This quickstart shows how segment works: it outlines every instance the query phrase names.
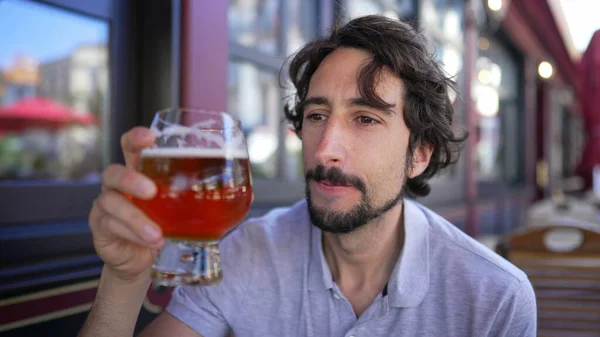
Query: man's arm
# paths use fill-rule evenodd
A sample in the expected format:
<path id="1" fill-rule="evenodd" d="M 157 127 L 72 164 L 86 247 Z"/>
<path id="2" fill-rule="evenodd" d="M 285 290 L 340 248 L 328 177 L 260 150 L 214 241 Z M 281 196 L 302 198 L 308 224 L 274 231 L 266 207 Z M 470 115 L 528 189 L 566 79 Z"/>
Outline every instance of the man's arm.
<path id="1" fill-rule="evenodd" d="M 163 312 L 149 325 L 145 329 L 138 337 L 162 337 L 169 336 L 192 337 L 204 337 L 196 332 L 176 318 L 171 315 L 167 312 Z"/>
<path id="2" fill-rule="evenodd" d="M 537 333 L 537 309 L 535 295 L 533 288 L 529 280 L 526 279 L 521 281 L 517 288 L 509 298 L 505 300 L 497 314 L 489 335 L 491 337 L 535 337 Z"/>
<path id="3" fill-rule="evenodd" d="M 137 280 L 126 282 L 114 276 L 108 268 L 104 268 L 101 277 L 96 298 L 86 321 L 77 337 L 133 337 L 136 322 L 150 283 L 149 277 L 143 277 Z M 147 337 L 169 336 L 194 337 L 203 337 L 180 321 L 168 314 L 163 313 L 148 326 L 140 336 Z"/>

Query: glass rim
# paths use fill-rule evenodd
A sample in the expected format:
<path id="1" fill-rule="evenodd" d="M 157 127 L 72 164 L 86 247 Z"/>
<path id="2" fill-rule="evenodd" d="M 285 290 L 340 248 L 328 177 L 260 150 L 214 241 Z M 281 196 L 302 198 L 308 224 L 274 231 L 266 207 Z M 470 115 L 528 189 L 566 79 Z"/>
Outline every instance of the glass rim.
<path id="1" fill-rule="evenodd" d="M 220 130 L 238 129 L 242 130 L 242 126 L 241 121 L 230 113 L 223 111 L 214 110 L 197 108 L 179 107 L 172 107 L 170 108 L 166 108 L 156 111 L 155 116 L 163 116 L 170 112 L 178 111 L 188 113 L 198 113 L 210 115 L 221 116 L 226 116 L 232 120 L 234 124 L 232 127 L 220 128 Z"/>

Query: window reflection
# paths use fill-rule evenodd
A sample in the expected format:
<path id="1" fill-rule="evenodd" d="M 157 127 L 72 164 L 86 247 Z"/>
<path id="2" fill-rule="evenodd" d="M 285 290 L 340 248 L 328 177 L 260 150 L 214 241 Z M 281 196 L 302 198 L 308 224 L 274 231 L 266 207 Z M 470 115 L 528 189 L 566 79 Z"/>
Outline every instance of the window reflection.
<path id="1" fill-rule="evenodd" d="M 288 16 L 290 20 L 288 28 L 287 39 L 287 49 L 288 54 L 294 53 L 306 43 L 315 37 L 315 28 L 317 25 L 316 16 L 317 10 L 315 1 L 293 0 L 289 0 L 287 4 L 288 8 Z"/>
<path id="2" fill-rule="evenodd" d="M 476 149 L 477 177 L 479 181 L 496 181 L 501 179 L 510 183 L 519 182 L 519 172 L 520 158 L 519 153 L 520 139 L 518 92 L 519 85 L 518 68 L 515 58 L 504 45 L 494 38 L 482 37 L 479 42 L 480 54 L 476 63 L 477 79 L 474 84 L 473 97 L 478 114 L 477 131 L 476 136 L 477 142 Z"/>
<path id="3" fill-rule="evenodd" d="M 100 145 L 103 112 L 108 103 L 107 98 L 109 72 L 108 65 L 108 42 L 109 28 L 106 22 L 35 2 L 23 0 L 5 0 L 0 2 L 0 31 L 12 33 L 3 35 L 0 51 L 0 179 L 46 179 L 57 180 L 80 179 L 98 179 L 102 161 Z"/>
<path id="4" fill-rule="evenodd" d="M 277 74 L 262 71 L 250 63 L 245 63 L 230 62 L 228 69 L 228 110 L 241 121 L 244 132 L 247 137 L 248 150 L 254 177 L 271 178 L 276 176 L 277 150 L 279 145 L 278 130 L 282 114 L 280 110 L 280 100 Z"/>
<path id="5" fill-rule="evenodd" d="M 462 43 L 463 7 L 463 0 L 423 0 L 421 4 L 422 8 L 422 12 L 421 16 L 423 21 L 423 25 L 426 29 L 426 32 L 443 35 L 445 39 L 451 40 L 456 43 Z"/>
<path id="6" fill-rule="evenodd" d="M 277 0 L 230 0 L 228 11 L 228 18 L 229 38 L 249 47 L 255 47 L 264 52 L 272 54 L 277 53 L 278 25 L 277 14 L 279 3 Z"/>
<path id="7" fill-rule="evenodd" d="M 391 0 L 348 0 L 347 3 L 347 11 L 350 19 L 356 18 L 361 16 L 374 14 L 378 14 L 395 19 L 399 19 L 398 13 L 399 9 L 395 1 Z"/>

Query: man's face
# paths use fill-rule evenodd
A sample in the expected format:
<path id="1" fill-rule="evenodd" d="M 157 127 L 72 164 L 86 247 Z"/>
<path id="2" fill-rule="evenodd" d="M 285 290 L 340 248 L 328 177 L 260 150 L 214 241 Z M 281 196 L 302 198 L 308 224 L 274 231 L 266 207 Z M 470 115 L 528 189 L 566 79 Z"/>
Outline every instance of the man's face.
<path id="1" fill-rule="evenodd" d="M 301 134 L 303 149 L 304 172 L 307 180 L 306 193 L 312 222 L 323 230 L 338 233 L 348 233 L 387 212 L 401 199 L 403 186 L 407 176 L 406 160 L 409 137 L 409 131 L 403 119 L 403 101 L 404 85 L 402 80 L 384 68 L 375 89 L 378 96 L 393 107 L 384 109 L 374 107 L 360 95 L 357 81 L 361 68 L 372 59 L 370 54 L 359 49 L 342 48 L 333 52 L 325 58 L 312 77 L 307 95 Z"/>

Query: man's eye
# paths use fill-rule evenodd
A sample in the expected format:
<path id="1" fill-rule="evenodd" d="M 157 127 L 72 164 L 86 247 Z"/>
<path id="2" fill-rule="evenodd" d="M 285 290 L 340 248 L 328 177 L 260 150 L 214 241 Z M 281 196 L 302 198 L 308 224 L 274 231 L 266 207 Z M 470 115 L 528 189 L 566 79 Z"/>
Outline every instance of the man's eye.
<path id="1" fill-rule="evenodd" d="M 359 118 L 358 116 L 358 121 L 362 124 L 376 124 L 377 122 L 376 120 L 370 117 L 366 116 L 360 116 Z"/>
<path id="2" fill-rule="evenodd" d="M 326 119 L 326 116 L 322 114 L 316 113 L 312 113 L 307 116 L 307 119 L 314 121 L 322 121 Z"/>

